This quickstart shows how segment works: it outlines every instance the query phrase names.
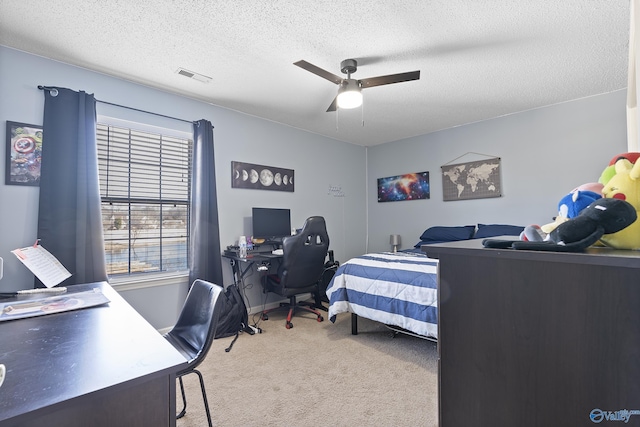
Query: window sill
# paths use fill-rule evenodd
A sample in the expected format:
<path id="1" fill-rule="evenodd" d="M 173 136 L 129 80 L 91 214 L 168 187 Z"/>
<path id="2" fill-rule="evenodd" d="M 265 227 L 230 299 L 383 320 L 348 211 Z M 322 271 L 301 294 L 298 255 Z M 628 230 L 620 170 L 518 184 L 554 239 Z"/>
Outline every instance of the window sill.
<path id="1" fill-rule="evenodd" d="M 142 289 L 161 286 L 188 284 L 189 276 L 189 271 L 178 271 L 176 272 L 169 272 L 132 275 L 110 278 L 109 283 L 118 291 L 126 291 Z"/>

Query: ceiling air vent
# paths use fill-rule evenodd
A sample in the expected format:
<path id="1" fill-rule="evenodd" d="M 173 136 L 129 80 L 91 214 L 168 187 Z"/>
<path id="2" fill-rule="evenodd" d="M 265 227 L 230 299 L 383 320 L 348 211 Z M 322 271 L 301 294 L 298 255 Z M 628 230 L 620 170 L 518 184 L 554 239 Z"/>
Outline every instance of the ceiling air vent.
<path id="1" fill-rule="evenodd" d="M 204 83 L 208 83 L 211 79 L 212 78 L 201 74 L 190 71 L 183 68 L 178 68 L 177 73 L 184 76 Z"/>

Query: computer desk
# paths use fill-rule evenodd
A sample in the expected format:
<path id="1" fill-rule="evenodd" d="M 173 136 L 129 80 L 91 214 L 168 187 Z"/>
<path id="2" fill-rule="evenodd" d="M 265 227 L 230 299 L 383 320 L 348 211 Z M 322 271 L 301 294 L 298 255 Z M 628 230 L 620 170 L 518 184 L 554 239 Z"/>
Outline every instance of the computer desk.
<path id="1" fill-rule="evenodd" d="M 239 256 L 238 252 L 233 250 L 225 250 L 221 255 L 228 259 L 232 269 L 234 284 L 240 289 L 245 289 L 246 286 L 244 280 L 245 276 L 255 268 L 262 275 L 266 275 L 275 264 L 279 263 L 283 256 L 271 253 L 271 251 L 261 250 L 256 250 L 248 251 L 247 257 L 243 258 Z M 256 326 L 247 325 L 243 330 L 251 335 L 262 332 Z M 246 304 L 248 308 L 250 306 Z"/>
<path id="2" fill-rule="evenodd" d="M 110 301 L 108 304 L 48 315 L 0 322 L 0 362 L 6 366 L 6 377 L 0 389 L 0 426 L 5 427 L 62 426 L 66 427 L 107 426 L 176 426 L 176 372 L 186 367 L 187 361 L 166 339 L 143 318 L 105 281 L 89 284 L 68 286 L 68 293 L 99 288 Z"/>
<path id="3" fill-rule="evenodd" d="M 249 251 L 246 258 L 239 257 L 238 252 L 233 250 L 224 250 L 222 256 L 228 259 L 232 268 L 234 282 L 240 289 L 245 287 L 244 277 L 254 268 L 257 268 L 258 272 L 264 276 L 281 262 L 283 255 L 274 254 L 269 251 Z M 323 305 L 317 293 L 315 296 L 316 307 L 321 310 L 328 311 Z M 331 260 L 333 260 L 333 251 L 330 251 Z M 252 330 L 246 331 L 252 333 Z"/>
<path id="4" fill-rule="evenodd" d="M 228 259 L 232 268 L 234 284 L 244 287 L 244 278 L 255 266 L 259 272 L 267 272 L 273 265 L 277 265 L 283 256 L 274 254 L 270 251 L 258 250 L 248 251 L 247 257 L 244 258 L 240 257 L 237 251 L 229 250 L 225 250 L 222 255 L 224 257 Z"/>

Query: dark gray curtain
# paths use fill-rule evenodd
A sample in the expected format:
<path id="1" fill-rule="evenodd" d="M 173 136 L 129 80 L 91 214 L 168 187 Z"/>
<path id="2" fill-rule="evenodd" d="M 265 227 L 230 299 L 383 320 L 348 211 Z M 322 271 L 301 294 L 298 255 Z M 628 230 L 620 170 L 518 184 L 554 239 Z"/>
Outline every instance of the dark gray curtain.
<path id="1" fill-rule="evenodd" d="M 38 236 L 41 245 L 55 256 L 73 274 L 61 286 L 107 280 L 101 213 L 96 136 L 96 102 L 93 95 L 62 88 L 48 88 L 44 90 L 45 98 L 43 129 L 43 142 L 39 201 Z M 37 279 L 36 286 L 42 286 Z"/>
<path id="2" fill-rule="evenodd" d="M 202 119 L 194 124 L 194 140 L 192 174 L 190 225 L 190 247 L 189 258 L 190 284 L 196 279 L 202 279 L 223 286 L 222 265 L 220 246 L 214 152 L 213 127 L 209 121 Z"/>

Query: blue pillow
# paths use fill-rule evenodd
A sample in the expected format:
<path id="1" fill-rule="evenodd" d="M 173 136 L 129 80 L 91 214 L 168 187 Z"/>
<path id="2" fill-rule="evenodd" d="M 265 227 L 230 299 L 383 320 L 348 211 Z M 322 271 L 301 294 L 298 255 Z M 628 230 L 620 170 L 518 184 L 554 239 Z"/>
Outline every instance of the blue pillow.
<path id="1" fill-rule="evenodd" d="M 519 236 L 524 229 L 525 228 L 521 226 L 498 224 L 478 224 L 478 229 L 474 237 L 475 238 L 486 238 L 506 235 L 511 236 Z"/>
<path id="2" fill-rule="evenodd" d="M 437 226 L 431 227 L 424 231 L 420 237 L 420 241 L 433 242 L 447 242 L 471 239 L 475 231 L 475 225 L 468 225 L 466 226 Z"/>

